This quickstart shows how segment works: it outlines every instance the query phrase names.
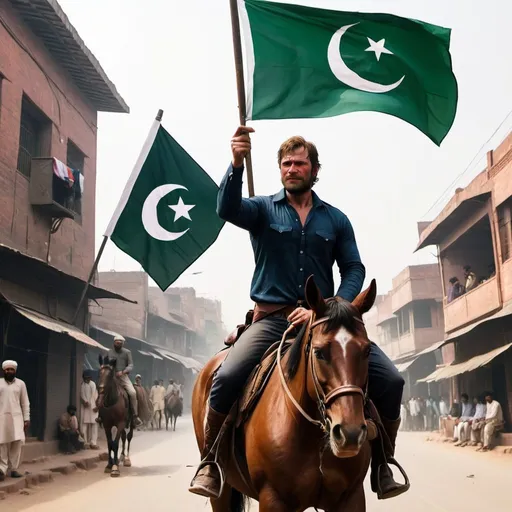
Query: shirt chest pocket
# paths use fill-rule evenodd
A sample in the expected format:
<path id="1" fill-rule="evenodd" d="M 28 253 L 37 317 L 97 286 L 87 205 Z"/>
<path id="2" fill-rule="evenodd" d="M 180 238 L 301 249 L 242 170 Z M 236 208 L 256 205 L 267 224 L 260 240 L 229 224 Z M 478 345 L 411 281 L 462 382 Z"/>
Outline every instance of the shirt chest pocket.
<path id="1" fill-rule="evenodd" d="M 333 232 L 325 230 L 316 230 L 313 235 L 309 238 L 311 242 L 312 255 L 325 256 L 332 256 L 334 253 L 334 249 L 336 241 L 336 236 Z"/>
<path id="2" fill-rule="evenodd" d="M 297 237 L 293 231 L 292 226 L 273 223 L 275 224 L 270 224 L 270 229 L 268 232 L 269 241 L 273 249 L 280 251 L 287 250 L 285 249 L 291 250 L 294 246 L 295 241 Z"/>

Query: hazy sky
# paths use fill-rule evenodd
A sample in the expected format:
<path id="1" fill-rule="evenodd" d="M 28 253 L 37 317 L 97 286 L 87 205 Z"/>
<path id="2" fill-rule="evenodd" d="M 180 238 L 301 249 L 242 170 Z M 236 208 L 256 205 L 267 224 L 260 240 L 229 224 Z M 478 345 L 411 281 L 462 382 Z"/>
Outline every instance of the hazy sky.
<path id="1" fill-rule="evenodd" d="M 345 211 L 353 223 L 368 279 L 376 277 L 380 293 L 389 289 L 392 279 L 405 265 L 432 262 L 433 247 L 412 255 L 418 239 L 416 221 L 432 218 L 440 209 L 424 214 L 465 168 L 512 107 L 512 68 L 510 64 L 510 24 L 512 5 L 505 0 L 428 0 L 298 0 L 294 2 L 342 10 L 391 13 L 453 28 L 451 52 L 459 87 L 459 103 L 455 124 L 440 149 L 423 134 L 403 121 L 379 113 L 356 113 L 329 119 L 254 122 L 253 155 L 256 194 L 271 194 L 281 188 L 275 154 L 282 140 L 298 133 L 317 144 L 323 167 L 315 189 L 321 198 Z M 230 160 L 230 138 L 238 124 L 238 115 L 228 0 L 58 0 L 66 13 L 131 108 L 131 114 L 99 114 L 96 217 L 97 247 L 158 108 L 164 109 L 163 125 L 219 184 Z M 222 300 L 226 326 L 230 328 L 241 322 L 250 305 L 249 288 L 253 270 L 253 257 L 247 233 L 227 224 L 216 243 L 174 284 L 180 286 L 195 286 L 199 294 Z M 99 270 L 139 270 L 140 266 L 109 242 Z M 464 186 L 483 166 L 482 158 L 456 184 Z M 512 124 L 510 118 L 488 147 L 498 144 Z M 442 206 L 454 191 L 454 184 L 444 198 Z"/>

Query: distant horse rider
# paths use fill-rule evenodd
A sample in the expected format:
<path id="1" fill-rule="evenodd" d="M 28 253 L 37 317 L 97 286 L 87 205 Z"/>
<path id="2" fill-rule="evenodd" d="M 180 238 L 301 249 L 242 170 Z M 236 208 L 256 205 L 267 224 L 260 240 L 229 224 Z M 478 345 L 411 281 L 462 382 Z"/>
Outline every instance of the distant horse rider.
<path id="1" fill-rule="evenodd" d="M 129 378 L 129 374 L 133 369 L 133 363 L 131 351 L 128 349 L 124 348 L 125 338 L 120 335 L 116 335 L 114 338 L 113 348 L 110 349 L 108 353 L 108 359 L 116 359 L 116 376 L 119 382 L 128 395 L 133 418 L 133 423 L 136 428 L 142 425 L 142 421 L 138 418 L 138 406 L 136 392 L 132 383 Z"/>

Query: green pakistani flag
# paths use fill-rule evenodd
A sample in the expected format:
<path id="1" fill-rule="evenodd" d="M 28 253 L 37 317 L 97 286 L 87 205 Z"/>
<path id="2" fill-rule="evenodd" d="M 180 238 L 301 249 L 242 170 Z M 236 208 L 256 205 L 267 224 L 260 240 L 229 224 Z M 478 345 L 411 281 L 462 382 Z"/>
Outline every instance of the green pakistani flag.
<path id="1" fill-rule="evenodd" d="M 244 36 L 247 95 L 247 118 L 253 120 L 272 119 L 329 117 L 357 111 L 377 111 L 395 116 L 415 126 L 439 146 L 453 124 L 457 103 L 457 82 L 452 70 L 449 48 L 451 30 L 445 28 L 388 14 L 376 14 L 338 11 L 257 0 L 238 0 Z"/>
<path id="2" fill-rule="evenodd" d="M 105 234 L 124 252 L 139 262 L 145 270 L 162 290 L 166 289 L 204 252 L 214 243 L 224 223 L 216 214 L 218 187 L 208 175 L 187 153 L 156 120 L 151 129 L 148 137 Z"/>

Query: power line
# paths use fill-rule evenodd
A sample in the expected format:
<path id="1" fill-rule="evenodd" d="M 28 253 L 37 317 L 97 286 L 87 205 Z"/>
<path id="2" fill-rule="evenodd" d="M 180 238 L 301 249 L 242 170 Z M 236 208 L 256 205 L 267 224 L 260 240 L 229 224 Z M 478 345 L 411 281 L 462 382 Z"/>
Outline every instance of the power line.
<path id="1" fill-rule="evenodd" d="M 508 119 L 512 116 L 512 109 L 508 113 L 492 134 L 480 148 L 465 169 L 455 178 L 434 203 L 423 215 L 422 218 L 423 218 L 439 204 L 446 194 L 460 179 L 465 174 L 470 170 L 473 164 L 477 159 L 482 151 L 496 134 L 503 126 Z"/>

